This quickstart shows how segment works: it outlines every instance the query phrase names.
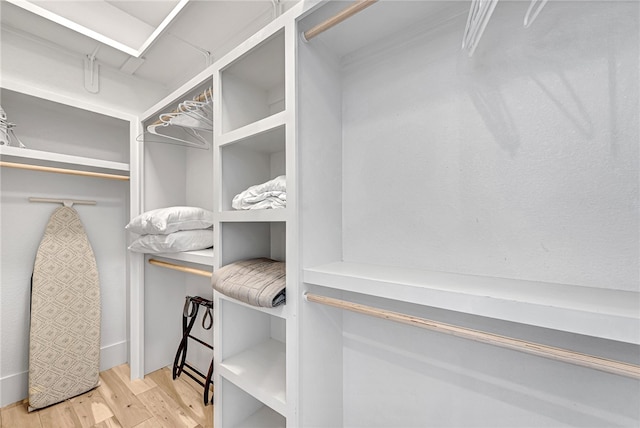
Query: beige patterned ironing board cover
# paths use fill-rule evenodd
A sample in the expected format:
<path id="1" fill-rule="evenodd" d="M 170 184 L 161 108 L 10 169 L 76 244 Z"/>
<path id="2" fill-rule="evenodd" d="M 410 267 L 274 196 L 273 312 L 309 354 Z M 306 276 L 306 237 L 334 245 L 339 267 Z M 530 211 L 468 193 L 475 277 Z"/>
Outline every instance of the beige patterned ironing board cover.
<path id="1" fill-rule="evenodd" d="M 37 252 L 32 281 L 29 363 L 29 411 L 39 409 L 78 395 L 99 385 L 100 329 L 101 315 L 98 273 L 94 254 L 77 211 L 70 207 L 60 207 L 52 214 Z"/>

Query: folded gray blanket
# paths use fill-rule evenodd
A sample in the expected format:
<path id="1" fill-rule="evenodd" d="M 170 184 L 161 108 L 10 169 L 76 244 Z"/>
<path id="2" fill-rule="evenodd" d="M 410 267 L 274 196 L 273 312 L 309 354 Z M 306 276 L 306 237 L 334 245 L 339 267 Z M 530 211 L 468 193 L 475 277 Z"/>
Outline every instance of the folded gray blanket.
<path id="1" fill-rule="evenodd" d="M 265 258 L 258 258 L 231 263 L 213 272 L 212 283 L 214 289 L 225 295 L 254 306 L 267 307 L 274 307 L 285 303 L 285 288 L 286 282 L 285 263 Z"/>

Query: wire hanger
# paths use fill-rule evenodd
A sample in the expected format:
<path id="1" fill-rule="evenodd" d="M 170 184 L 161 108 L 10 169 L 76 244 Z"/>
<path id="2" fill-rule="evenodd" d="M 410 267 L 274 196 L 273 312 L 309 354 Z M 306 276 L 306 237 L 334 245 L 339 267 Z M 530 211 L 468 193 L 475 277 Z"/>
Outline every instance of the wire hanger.
<path id="1" fill-rule="evenodd" d="M 155 124 L 147 126 L 147 131 L 140 135 L 136 140 L 140 142 L 162 143 L 171 144 L 203 149 L 209 149 L 211 142 L 195 129 L 178 126 L 172 126 L 162 123 L 160 124 Z"/>
<path id="2" fill-rule="evenodd" d="M 179 112 L 164 113 L 159 116 L 161 122 L 169 125 L 173 125 L 202 130 L 205 131 L 213 131 L 213 122 L 211 116 L 212 112 L 207 109 L 208 104 L 195 101 L 185 101 L 179 105 Z"/>
<path id="3" fill-rule="evenodd" d="M 213 119 L 213 100 L 211 87 L 204 92 L 192 100 L 182 101 L 176 109 L 170 112 L 160 114 L 159 119 L 148 126 L 145 132 L 137 137 L 136 142 L 164 143 L 204 149 L 208 149 L 212 143 Z"/>
<path id="4" fill-rule="evenodd" d="M 527 28 L 533 23 L 539 14 L 546 4 L 548 0 L 531 0 L 531 1 L 524 18 L 524 27 Z M 534 12 L 533 10 L 534 7 L 539 1 L 539 4 Z M 531 15 L 532 11 L 533 11 L 533 15 Z"/>
<path id="5" fill-rule="evenodd" d="M 473 54 L 497 5 L 498 0 L 472 0 L 469 13 L 466 24 L 462 44 L 462 49 L 466 48 L 470 58 Z"/>
<path id="6" fill-rule="evenodd" d="M 15 147 L 26 148 L 26 147 L 17 136 L 13 130 L 16 126 L 16 124 L 12 123 L 7 120 L 7 116 L 3 108 L 0 105 L 0 145 L 15 146 Z"/>

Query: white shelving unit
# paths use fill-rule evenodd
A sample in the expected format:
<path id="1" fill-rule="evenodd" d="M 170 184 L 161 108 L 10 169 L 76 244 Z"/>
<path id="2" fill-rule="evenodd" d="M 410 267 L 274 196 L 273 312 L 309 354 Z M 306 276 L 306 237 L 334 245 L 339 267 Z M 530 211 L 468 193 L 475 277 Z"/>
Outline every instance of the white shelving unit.
<path id="1" fill-rule="evenodd" d="M 131 296 L 131 357 L 130 361 L 132 378 L 139 378 L 150 372 L 172 364 L 182 335 L 182 311 L 185 296 L 200 296 L 206 299 L 212 299 L 212 291 L 209 278 L 151 264 L 147 262 L 150 258 L 158 258 L 174 264 L 211 272 L 214 264 L 214 248 L 174 253 L 143 254 L 130 252 L 132 285 Z M 174 206 L 193 206 L 213 211 L 213 160 L 212 147 L 198 148 L 182 145 L 142 130 L 133 143 L 140 154 L 140 162 L 134 166 L 141 177 L 141 184 L 134 199 L 140 200 L 138 212 L 132 212 L 132 217 L 147 211 Z M 207 91 L 213 84 L 211 66 L 146 111 L 141 118 L 141 129 L 147 131 L 147 126 L 157 121 L 161 114 L 173 112 L 184 100 L 191 100 Z M 198 345 L 189 348 L 188 362 L 206 374 L 212 358 L 212 351 Z M 212 330 L 206 331 L 197 323 L 192 333 L 208 343 L 213 343 Z M 202 136 L 212 141 L 211 132 L 201 131 Z"/>
<path id="2" fill-rule="evenodd" d="M 638 411 L 613 397 L 640 397 L 634 380 L 423 330 L 304 301 L 306 291 L 422 318 L 638 364 L 640 336 L 635 240 L 637 221 L 626 214 L 633 188 L 634 121 L 618 121 L 613 133 L 607 120 L 623 112 L 637 118 L 637 106 L 620 89 L 638 83 L 621 69 L 637 62 L 637 51 L 616 23 L 633 8 L 623 2 L 602 6 L 597 1 L 548 5 L 544 10 L 556 18 L 522 30 L 523 5 L 512 1 L 498 7 L 472 60 L 459 48 L 470 3 L 443 1 L 380 1 L 307 43 L 299 34 L 339 12 L 344 2 L 300 2 L 148 112 L 145 121 L 178 100 L 211 84 L 215 95 L 212 156 L 173 146 L 144 146 L 143 171 L 145 209 L 187 203 L 211 207 L 215 215 L 213 251 L 157 255 L 162 258 L 216 269 L 239 260 L 265 256 L 287 262 L 287 304 L 277 308 L 258 308 L 214 292 L 215 427 L 453 426 L 533 424 L 543 426 L 631 425 Z M 189 288 L 210 287 L 206 280 L 194 286 L 180 273 L 167 274 L 145 265 L 142 257 L 132 269 L 147 281 L 138 303 L 157 311 L 146 322 L 177 309 L 171 307 Z M 235 211 L 230 203 L 237 193 L 283 174 L 287 177 L 287 209 Z M 143 317 L 133 318 L 132 343 L 166 359 L 173 347 L 161 348 L 176 326 L 159 322 L 144 341 Z M 620 66 L 611 67 L 611 45 L 619 56 Z M 157 364 L 137 363 L 147 371 Z M 602 93 L 611 97 L 605 107 Z"/>
<path id="3" fill-rule="evenodd" d="M 266 257 L 287 262 L 287 304 L 274 308 L 254 307 L 218 293 L 214 294 L 216 320 L 215 341 L 215 425 L 229 427 L 285 427 L 295 420 L 295 367 L 297 360 L 292 341 L 296 330 L 297 258 L 294 246 L 296 229 L 295 111 L 292 77 L 294 73 L 293 51 L 294 40 L 292 15 L 284 14 L 215 64 L 217 70 L 216 93 L 221 94 L 216 100 L 214 135 L 215 207 L 215 269 L 236 261 L 257 257 Z M 231 204 L 233 197 L 251 186 L 264 183 L 280 175 L 287 176 L 287 207 L 282 209 L 235 211 Z"/>
<path id="4" fill-rule="evenodd" d="M 624 91 L 610 91 L 613 74 L 604 66 L 612 48 L 594 42 L 619 28 L 617 22 L 630 11 L 621 4 L 614 10 L 593 2 L 546 8 L 530 29 L 521 28 L 526 7 L 506 2 L 498 6 L 472 59 L 459 48 L 470 6 L 467 2 L 378 2 L 307 42 L 298 37 L 297 50 L 299 241 L 302 276 L 299 299 L 300 393 L 298 426 L 451 426 L 545 424 L 579 425 L 591 418 L 601 424 L 633 424 L 639 413 L 624 403 L 624 422 L 613 422 L 617 404 L 599 406 L 606 395 L 639 396 L 636 381 L 514 353 L 311 302 L 302 297 L 306 292 L 417 317 L 638 364 L 640 337 L 640 292 L 637 279 L 637 205 L 630 209 L 625 194 L 637 194 L 637 186 L 626 186 L 635 177 L 611 171 L 636 171 L 638 166 L 599 146 L 605 140 L 627 154 L 637 153 L 637 139 L 619 134 L 609 140 L 609 124 L 599 120 L 602 105 L 593 88 L 609 94 L 611 118 L 622 111 L 636 118 L 638 108 L 624 102 Z M 347 5 L 329 1 L 300 16 L 299 34 L 330 18 Z M 614 48 L 635 70 L 637 51 L 621 42 Z M 547 413 L 528 405 L 543 396 L 553 396 L 557 405 Z M 574 113 L 583 111 L 590 135 L 579 132 Z M 573 405 L 577 404 L 593 413 L 585 418 Z M 552 65 L 536 61 L 541 57 L 558 59 Z M 636 137 L 637 124 L 625 128 Z M 585 397 L 585 388 L 600 395 Z"/>

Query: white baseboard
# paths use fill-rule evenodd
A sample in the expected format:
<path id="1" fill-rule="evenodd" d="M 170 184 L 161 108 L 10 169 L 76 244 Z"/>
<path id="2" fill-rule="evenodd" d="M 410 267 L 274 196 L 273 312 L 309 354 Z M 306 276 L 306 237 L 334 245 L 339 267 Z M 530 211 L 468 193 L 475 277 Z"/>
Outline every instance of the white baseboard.
<path id="1" fill-rule="evenodd" d="M 28 371 L 18 373 L 7 376 L 0 379 L 0 407 L 2 407 L 22 400 L 28 396 Z"/>
<path id="2" fill-rule="evenodd" d="M 128 341 L 123 341 L 118 343 L 106 346 L 101 349 L 100 371 L 107 370 L 111 368 L 128 362 Z"/>
<path id="3" fill-rule="evenodd" d="M 15 403 L 28 397 L 28 371 L 13 374 L 0 378 L 0 408 Z M 125 341 L 106 346 L 101 348 L 100 371 L 103 371 L 127 362 L 128 360 L 128 343 Z"/>

